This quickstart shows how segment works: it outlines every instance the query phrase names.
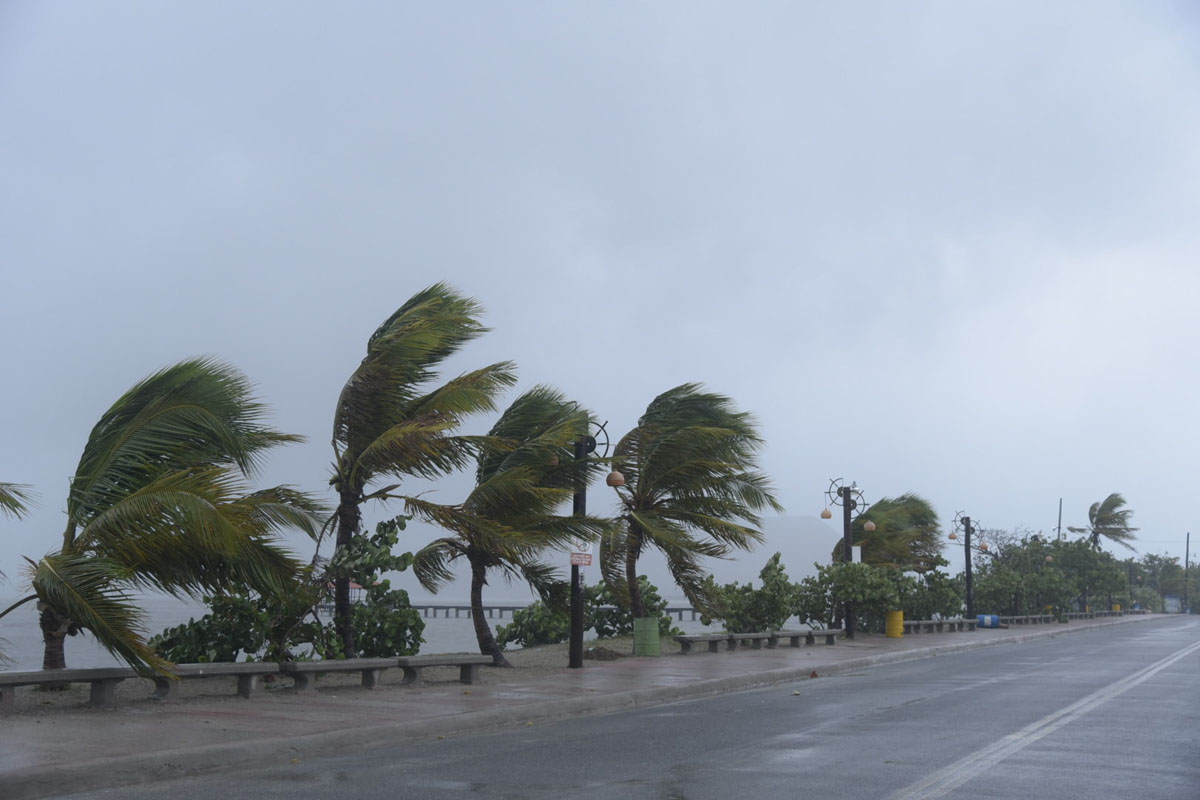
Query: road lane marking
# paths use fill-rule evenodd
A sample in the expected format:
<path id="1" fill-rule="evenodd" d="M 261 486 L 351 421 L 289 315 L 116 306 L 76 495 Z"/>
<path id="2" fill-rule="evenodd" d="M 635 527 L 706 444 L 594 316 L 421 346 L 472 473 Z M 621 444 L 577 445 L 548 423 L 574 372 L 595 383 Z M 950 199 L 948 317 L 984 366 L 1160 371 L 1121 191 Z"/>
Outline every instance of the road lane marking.
<path id="1" fill-rule="evenodd" d="M 890 796 L 890 800 L 931 800 L 942 797 L 973 778 L 1027 747 L 1145 681 L 1194 652 L 1200 650 L 1200 640 L 1140 670 L 1092 693 L 1066 707 L 1046 716 L 916 783 Z"/>

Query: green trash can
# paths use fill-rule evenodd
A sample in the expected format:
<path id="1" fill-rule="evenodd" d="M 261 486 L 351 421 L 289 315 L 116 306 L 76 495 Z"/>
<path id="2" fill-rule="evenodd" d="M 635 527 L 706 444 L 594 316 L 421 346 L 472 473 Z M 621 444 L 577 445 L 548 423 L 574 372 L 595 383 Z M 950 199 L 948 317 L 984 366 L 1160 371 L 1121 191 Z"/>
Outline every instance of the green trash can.
<path id="1" fill-rule="evenodd" d="M 634 633 L 634 656 L 660 656 L 659 621 L 655 616 L 646 618 L 637 618 L 633 619 Z"/>

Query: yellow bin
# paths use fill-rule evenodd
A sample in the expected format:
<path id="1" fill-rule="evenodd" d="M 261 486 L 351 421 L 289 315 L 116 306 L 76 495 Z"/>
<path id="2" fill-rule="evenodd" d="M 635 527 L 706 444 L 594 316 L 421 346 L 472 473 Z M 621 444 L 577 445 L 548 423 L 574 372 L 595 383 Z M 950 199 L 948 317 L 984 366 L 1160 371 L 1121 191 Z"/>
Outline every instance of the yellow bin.
<path id="1" fill-rule="evenodd" d="M 902 638 L 903 634 L 903 625 L 904 619 L 903 610 L 897 611 L 890 611 L 886 613 L 885 626 L 886 637 L 891 638 Z"/>

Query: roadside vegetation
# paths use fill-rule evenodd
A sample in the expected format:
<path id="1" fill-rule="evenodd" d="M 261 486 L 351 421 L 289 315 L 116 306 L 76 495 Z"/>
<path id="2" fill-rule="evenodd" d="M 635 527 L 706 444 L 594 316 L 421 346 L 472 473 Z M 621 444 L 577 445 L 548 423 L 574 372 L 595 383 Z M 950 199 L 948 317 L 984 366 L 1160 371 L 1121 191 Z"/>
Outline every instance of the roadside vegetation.
<path id="1" fill-rule="evenodd" d="M 424 624 L 404 591 L 393 589 L 388 576 L 411 569 L 424 588 L 436 592 L 462 571 L 467 572 L 478 650 L 505 667 L 505 646 L 547 644 L 567 639 L 567 595 L 562 552 L 598 543 L 602 583 L 585 588 L 586 625 L 602 637 L 629 635 L 635 618 L 658 618 L 661 633 L 673 631 L 660 591 L 637 573 L 647 553 L 664 557 L 673 582 L 706 621 L 736 633 L 781 629 L 793 618 L 814 627 L 839 627 L 848 602 L 862 631 L 882 630 L 887 612 L 902 610 L 907 618 L 958 617 L 965 609 L 964 577 L 947 573 L 942 527 L 933 505 L 914 492 L 881 499 L 852 522 L 852 541 L 862 548 L 862 563 L 843 564 L 841 546 L 810 576 L 793 583 L 777 553 L 766 562 L 756 583 L 717 585 L 708 562 L 744 553 L 762 541 L 761 514 L 783 511 L 758 459 L 764 442 L 753 414 L 698 383 L 684 383 L 659 394 L 611 453 L 575 460 L 575 445 L 596 430 L 590 411 L 551 386 L 537 385 L 512 399 L 484 436 L 462 433 L 468 419 L 497 412 L 517 377 L 513 361 L 499 361 L 445 379 L 440 373 L 445 361 L 486 332 L 481 305 L 441 282 L 415 293 L 368 336 L 364 358 L 350 374 L 333 409 L 331 498 L 313 497 L 285 485 L 257 489 L 253 482 L 269 451 L 302 439 L 271 428 L 247 377 L 215 359 L 189 359 L 151 374 L 117 399 L 94 426 L 68 484 L 63 535 L 41 559 L 28 558 L 27 593 L 0 616 L 35 602 L 44 640 L 43 668 L 66 667 L 66 638 L 85 631 L 117 657 L 144 672 L 169 672 L 172 663 L 407 655 L 420 651 Z M 1170 595 L 1196 595 L 1195 575 L 1186 576 L 1177 559 L 1154 555 L 1119 560 L 1100 546 L 1110 542 L 1133 549 L 1132 511 L 1118 492 L 1090 506 L 1086 525 L 1067 528 L 1077 539 L 1051 540 L 1024 532 L 983 531 L 972 558 L 976 610 L 1010 615 L 1135 606 L 1163 610 Z M 149 639 L 135 593 L 149 590 L 203 599 L 211 613 Z M 484 594 L 491 582 L 500 579 L 527 584 L 541 598 L 493 632 L 486 618 Z M 438 503 L 405 488 L 410 479 L 435 480 L 467 468 L 474 469 L 474 486 L 458 501 Z M 568 501 L 611 467 L 622 474 L 600 515 L 569 514 Z M 0 517 L 21 519 L 36 496 L 29 486 L 0 482 Z M 295 555 L 280 545 L 286 531 L 299 531 L 312 539 L 312 554 Z M 417 519 L 445 531 L 431 542 L 410 542 L 406 524 Z M 370 533 L 365 529 L 364 508 L 372 500 L 388 511 Z"/>

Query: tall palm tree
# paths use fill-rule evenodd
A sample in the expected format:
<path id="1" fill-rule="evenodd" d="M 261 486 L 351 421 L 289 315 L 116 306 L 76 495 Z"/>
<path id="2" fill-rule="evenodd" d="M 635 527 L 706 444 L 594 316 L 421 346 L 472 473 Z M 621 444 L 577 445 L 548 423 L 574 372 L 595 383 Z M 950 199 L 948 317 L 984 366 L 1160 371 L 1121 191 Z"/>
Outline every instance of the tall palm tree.
<path id="1" fill-rule="evenodd" d="M 636 426 L 619 441 L 614 452 L 615 468 L 624 474 L 625 486 L 616 490 L 621 501 L 620 528 L 602 537 L 600 559 L 604 579 L 617 598 L 626 599 L 635 618 L 646 614 L 637 579 L 637 560 L 649 547 L 662 551 L 674 580 L 696 608 L 707 609 L 711 604 L 704 587 L 701 557 L 724 557 L 735 549 L 748 549 L 762 539 L 758 512 L 765 508 L 782 511 L 767 478 L 756 470 L 758 452 L 763 443 L 752 415 L 737 411 L 731 399 L 704 391 L 700 385 L 688 383 L 669 390 L 653 400 Z"/>
<path id="2" fill-rule="evenodd" d="M 1102 537 L 1132 550 L 1135 549 L 1129 542 L 1137 538 L 1133 533 L 1139 529 L 1130 526 L 1129 522 L 1133 512 L 1124 506 L 1128 505 L 1120 493 L 1112 493 L 1103 500 L 1092 504 L 1088 513 L 1089 524 L 1085 527 L 1067 527 L 1070 532 L 1086 534 L 1093 548 L 1099 548 Z"/>
<path id="3" fill-rule="evenodd" d="M 492 655 L 495 666 L 509 666 L 485 618 L 482 594 L 489 572 L 501 571 L 506 578 L 524 580 L 546 600 L 552 600 L 562 583 L 554 578 L 554 568 L 539 559 L 547 549 L 564 549 L 573 541 L 597 538 L 609 521 L 593 517 L 564 516 L 556 513 L 572 496 L 581 479 L 586 483 L 600 465 L 594 458 L 577 465 L 572 456 L 572 444 L 588 433 L 589 413 L 554 389 L 538 386 L 518 397 L 489 431 L 500 446 L 485 448 L 478 457 L 475 488 L 460 506 L 445 507 L 410 498 L 405 510 L 454 532 L 422 548 L 413 559 L 414 572 L 424 587 L 433 592 L 452 577 L 451 564 L 462 558 L 470 565 L 472 617 L 481 654 Z"/>
<path id="4" fill-rule="evenodd" d="M 132 666 L 162 671 L 168 666 L 146 646 L 143 616 L 129 592 L 136 589 L 156 589 L 183 596 L 247 585 L 263 593 L 281 591 L 301 566 L 276 544 L 277 530 L 295 527 L 316 536 L 318 508 L 306 496 L 285 486 L 251 492 L 246 483 L 270 448 L 300 439 L 264 426 L 265 407 L 252 398 L 250 383 L 233 368 L 210 359 L 193 359 L 168 367 L 136 384 L 110 407 L 91 432 L 71 481 L 66 504 L 67 523 L 60 547 L 37 561 L 29 559 L 32 593 L 0 614 L 37 599 L 45 647 L 43 668 L 65 667 L 64 637 L 88 629 L 102 646 Z"/>
<path id="5" fill-rule="evenodd" d="M 913 493 L 906 493 L 895 498 L 882 498 L 853 521 L 852 528 L 852 542 L 862 547 L 862 559 L 867 564 L 893 566 L 903 570 L 924 573 L 945 563 L 941 556 L 940 525 L 936 512 L 928 501 Z M 843 556 L 842 547 L 839 541 L 833 555 L 834 562 L 841 561 Z M 875 523 L 875 530 L 871 532 L 864 530 L 867 520 Z"/>
<path id="6" fill-rule="evenodd" d="M 436 387 L 437 366 L 469 341 L 488 331 L 479 323 L 480 305 L 441 282 L 417 293 L 380 325 L 368 340 L 366 356 L 344 386 L 335 411 L 333 431 L 334 471 L 330 481 L 339 497 L 334 519 L 337 548 L 347 547 L 361 525 L 361 505 L 369 500 L 395 498 L 399 483 L 367 491 L 372 482 L 383 476 L 433 478 L 466 466 L 481 442 L 478 437 L 454 435 L 463 418 L 478 412 L 495 410 L 494 397 L 516 381 L 512 362 L 500 362 L 457 377 Z M 335 625 L 347 658 L 356 655 L 351 613 L 349 577 L 335 578 Z"/>

